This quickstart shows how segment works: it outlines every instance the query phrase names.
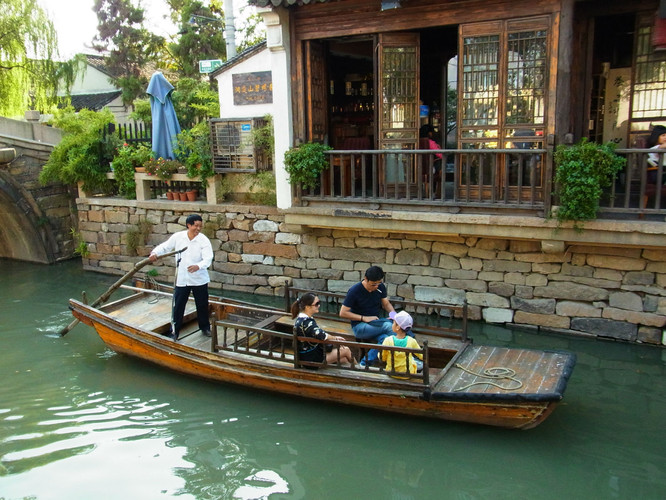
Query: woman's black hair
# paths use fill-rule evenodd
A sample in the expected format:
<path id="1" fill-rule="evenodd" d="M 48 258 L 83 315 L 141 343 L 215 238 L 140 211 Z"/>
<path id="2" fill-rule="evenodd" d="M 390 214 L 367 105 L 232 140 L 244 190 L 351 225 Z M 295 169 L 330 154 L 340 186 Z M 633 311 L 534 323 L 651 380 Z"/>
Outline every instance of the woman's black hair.
<path id="1" fill-rule="evenodd" d="M 292 318 L 296 318 L 300 311 L 304 310 L 305 307 L 311 305 L 315 302 L 316 296 L 313 292 L 307 292 L 300 297 L 296 299 L 291 306 L 291 310 Z"/>
<path id="2" fill-rule="evenodd" d="M 652 130 L 650 135 L 647 141 L 647 148 L 651 148 L 659 144 L 659 138 L 661 135 L 666 133 L 666 127 L 661 125 L 656 125 Z"/>

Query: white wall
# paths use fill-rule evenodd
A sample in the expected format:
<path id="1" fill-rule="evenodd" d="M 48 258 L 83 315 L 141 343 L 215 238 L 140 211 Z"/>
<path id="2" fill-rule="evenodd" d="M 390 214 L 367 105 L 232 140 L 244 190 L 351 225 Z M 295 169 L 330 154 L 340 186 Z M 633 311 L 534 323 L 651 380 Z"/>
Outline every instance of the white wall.
<path id="1" fill-rule="evenodd" d="M 271 55 L 269 49 L 265 49 L 238 63 L 226 70 L 215 76 L 218 83 L 219 98 L 220 104 L 220 118 L 246 118 L 261 117 L 267 114 L 273 115 L 273 104 L 259 104 L 235 105 L 233 97 L 233 85 L 232 78 L 234 74 L 249 73 L 271 70 Z M 273 88 L 273 102 L 276 98 L 275 84 Z M 273 85 L 275 82 L 275 75 L 272 75 Z"/>
<path id="2" fill-rule="evenodd" d="M 84 71 L 78 74 L 74 82 L 70 91 L 71 95 L 86 94 L 91 94 L 115 91 L 119 89 L 113 85 L 109 80 L 109 76 L 94 67 L 90 65 L 86 65 Z"/>

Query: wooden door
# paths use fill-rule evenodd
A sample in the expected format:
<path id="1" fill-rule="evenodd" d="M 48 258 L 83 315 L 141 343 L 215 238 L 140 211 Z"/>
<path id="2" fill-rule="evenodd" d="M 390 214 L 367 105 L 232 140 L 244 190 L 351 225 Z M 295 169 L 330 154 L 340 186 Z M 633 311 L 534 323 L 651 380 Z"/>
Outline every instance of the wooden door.
<path id="1" fill-rule="evenodd" d="M 328 103 L 326 63 L 326 53 L 324 42 L 316 41 L 305 41 L 305 69 L 307 128 L 307 140 L 313 142 L 323 143 L 327 140 L 328 134 Z"/>
<path id="2" fill-rule="evenodd" d="M 383 150 L 401 150 L 416 149 L 418 145 L 419 109 L 419 81 L 420 51 L 419 42 L 420 38 L 418 33 L 383 33 L 378 36 L 377 61 L 377 112 L 378 147 Z M 387 184 L 395 183 L 414 182 L 414 174 L 413 155 L 386 156 L 384 164 L 384 179 Z"/>
<path id="3" fill-rule="evenodd" d="M 548 101 L 550 16 L 536 18 L 518 19 L 461 25 L 459 31 L 459 76 L 458 81 L 459 139 L 460 149 L 539 149 L 544 147 Z M 489 156 L 475 156 L 472 152 L 464 156 L 460 166 L 459 187 L 466 190 L 469 186 L 471 196 L 480 200 L 499 199 L 525 199 L 531 186 L 536 186 L 536 197 L 543 199 L 543 157 L 539 155 L 524 155 L 505 153 Z"/>

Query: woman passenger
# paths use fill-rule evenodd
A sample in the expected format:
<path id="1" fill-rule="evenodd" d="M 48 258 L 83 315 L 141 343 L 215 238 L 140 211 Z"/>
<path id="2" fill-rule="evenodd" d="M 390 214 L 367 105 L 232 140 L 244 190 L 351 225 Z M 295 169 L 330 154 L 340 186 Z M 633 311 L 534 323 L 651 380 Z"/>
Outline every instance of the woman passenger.
<path id="1" fill-rule="evenodd" d="M 294 327 L 294 333 L 300 337 L 308 337 L 320 340 L 331 340 L 344 341 L 344 337 L 329 335 L 318 326 L 313 316 L 319 311 L 320 299 L 313 293 L 307 292 L 295 301 L 291 307 L 292 318 L 295 318 Z M 320 343 L 312 343 L 305 341 L 298 341 L 298 354 L 300 360 L 321 363 L 325 359 L 327 364 L 338 363 L 338 357 L 341 364 L 354 365 L 358 363 L 354 358 L 348 346 L 333 346 Z"/>

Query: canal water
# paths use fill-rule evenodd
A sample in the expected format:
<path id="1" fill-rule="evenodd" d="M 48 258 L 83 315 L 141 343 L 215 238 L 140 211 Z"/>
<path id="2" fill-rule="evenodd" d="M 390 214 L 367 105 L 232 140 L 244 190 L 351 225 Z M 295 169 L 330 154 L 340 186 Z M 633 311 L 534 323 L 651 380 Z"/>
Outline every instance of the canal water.
<path id="1" fill-rule="evenodd" d="M 71 321 L 66 300 L 86 290 L 91 302 L 118 278 L 82 271 L 78 261 L 48 266 L 0 260 L 0 499 L 143 499 L 356 499 L 666 499 L 666 349 L 552 335 L 546 336 L 480 324 L 472 325 L 471 334 L 477 342 L 538 348 L 570 349 L 579 357 L 563 402 L 542 425 L 530 431 L 515 431 L 407 417 L 319 403 L 206 382 L 176 374 L 109 351 L 91 328 L 80 324 L 62 339 L 56 333 Z"/>

